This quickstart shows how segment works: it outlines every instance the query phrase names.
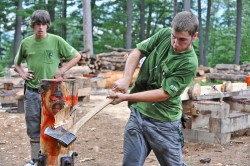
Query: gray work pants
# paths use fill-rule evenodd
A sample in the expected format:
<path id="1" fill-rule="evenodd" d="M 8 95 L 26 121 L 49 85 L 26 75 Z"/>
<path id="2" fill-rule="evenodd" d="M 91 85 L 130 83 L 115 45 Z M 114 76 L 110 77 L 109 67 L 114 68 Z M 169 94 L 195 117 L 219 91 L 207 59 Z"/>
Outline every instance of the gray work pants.
<path id="1" fill-rule="evenodd" d="M 172 122 L 162 122 L 151 119 L 144 116 L 134 109 L 132 109 L 130 117 L 126 125 L 124 133 L 124 151 L 123 166 L 143 166 L 145 160 L 152 149 L 154 152 L 161 166 L 186 166 L 182 159 L 182 155 L 183 137 L 181 129 L 182 129 L 181 122 L 180 120 Z"/>
<path id="2" fill-rule="evenodd" d="M 27 133 L 30 138 L 31 152 L 31 159 L 36 160 L 38 159 L 38 155 L 40 150 L 40 134 L 41 114 L 41 97 L 39 92 L 28 89 L 25 90 L 24 105 L 25 116 L 27 131 Z"/>

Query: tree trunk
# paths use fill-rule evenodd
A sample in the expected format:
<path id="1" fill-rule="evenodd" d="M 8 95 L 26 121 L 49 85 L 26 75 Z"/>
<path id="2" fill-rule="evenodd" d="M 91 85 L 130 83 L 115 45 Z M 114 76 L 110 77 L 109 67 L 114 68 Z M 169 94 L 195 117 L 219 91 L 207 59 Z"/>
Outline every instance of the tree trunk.
<path id="1" fill-rule="evenodd" d="M 177 0 L 174 0 L 174 14 L 173 12 L 174 16 L 176 15 L 178 11 L 177 12 L 178 8 L 178 5 Z"/>
<path id="2" fill-rule="evenodd" d="M 145 1 L 144 0 L 140 0 L 140 41 L 143 41 L 145 38 Z"/>
<path id="3" fill-rule="evenodd" d="M 184 0 L 184 10 L 186 11 L 190 11 L 190 0 Z"/>
<path id="4" fill-rule="evenodd" d="M 240 62 L 240 55 L 241 39 L 241 30 L 242 14 L 242 0 L 237 0 L 237 17 L 236 32 L 236 36 L 235 51 L 235 55 L 234 64 L 239 64 Z"/>
<path id="5" fill-rule="evenodd" d="M 14 42 L 13 57 L 13 61 L 15 57 L 17 52 L 22 39 L 21 25 L 22 23 L 22 16 L 19 16 L 17 12 L 16 14 L 15 27 Z M 16 2 L 17 10 L 20 11 L 23 9 L 22 6 L 22 0 L 20 0 Z"/>
<path id="6" fill-rule="evenodd" d="M 132 46 L 132 10 L 133 12 L 132 8 L 133 8 L 132 4 L 132 0 L 127 0 L 127 21 L 126 36 L 126 49 L 130 49 Z"/>
<path id="7" fill-rule="evenodd" d="M 55 11 L 56 5 L 56 1 L 50 1 L 50 4 L 49 2 L 47 6 L 48 10 L 48 11 L 50 15 L 51 22 L 54 22 L 55 18 Z M 48 32 L 53 33 L 55 33 L 55 31 L 53 27 L 54 26 L 50 26 L 50 29 L 49 27 Z"/>
<path id="8" fill-rule="evenodd" d="M 152 2 L 153 1 L 149 0 L 148 4 L 149 8 L 148 16 L 147 21 L 147 29 L 146 38 L 149 38 L 151 35 L 150 29 L 151 29 L 152 13 L 153 11 L 152 7 L 153 9 L 152 5 L 153 7 Z"/>
<path id="9" fill-rule="evenodd" d="M 67 21 L 64 21 L 61 28 L 62 28 L 62 36 L 66 41 L 67 39 Z M 63 0 L 63 4 L 62 19 L 65 20 L 66 20 L 67 16 L 67 0 Z"/>
<path id="10" fill-rule="evenodd" d="M 199 38 L 199 65 L 204 65 L 204 61 L 205 57 L 204 59 L 203 48 L 203 35 L 202 22 L 201 7 L 201 2 L 202 1 L 198 0 L 198 12 L 199 28 L 199 34 L 198 32 Z"/>
<path id="11" fill-rule="evenodd" d="M 207 7 L 207 12 L 206 27 L 205 42 L 204 55 L 205 59 L 204 64 L 206 67 L 208 64 L 208 49 L 209 39 L 210 23 L 211 4 L 211 0 L 208 0 Z"/>
<path id="12" fill-rule="evenodd" d="M 84 39 L 84 46 L 85 50 L 89 49 L 90 55 L 90 57 L 95 58 L 94 52 L 93 49 L 93 45 L 92 28 L 92 20 L 91 9 L 90 0 L 84 0 L 82 1 L 83 7 L 83 25 L 84 37 L 83 41 Z"/>

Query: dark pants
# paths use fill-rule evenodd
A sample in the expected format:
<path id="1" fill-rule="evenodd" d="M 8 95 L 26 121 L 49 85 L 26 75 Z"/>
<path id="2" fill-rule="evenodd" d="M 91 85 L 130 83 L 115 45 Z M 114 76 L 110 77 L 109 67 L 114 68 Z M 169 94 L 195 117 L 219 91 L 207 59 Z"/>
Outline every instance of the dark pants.
<path id="1" fill-rule="evenodd" d="M 32 139 L 40 138 L 40 133 L 41 115 L 41 97 L 39 92 L 27 89 L 26 88 L 24 102 L 25 117 L 27 129 L 27 132 L 28 136 Z"/>
<path id="2" fill-rule="evenodd" d="M 31 153 L 31 158 L 33 161 L 38 160 L 38 156 L 40 149 L 40 134 L 41 114 L 41 97 L 39 92 L 28 89 L 26 89 L 25 92 L 24 104 L 25 116 L 27 131 L 28 136 L 30 137 Z"/>
<path id="3" fill-rule="evenodd" d="M 143 166 L 145 160 L 152 149 L 161 165 L 162 166 L 186 166 L 182 159 L 182 155 L 183 137 L 181 129 L 182 129 L 182 125 L 180 120 L 172 122 L 162 122 L 151 119 L 146 117 L 142 115 L 136 110 L 132 109 L 130 117 L 126 125 L 124 135 L 124 151 L 123 166 Z"/>

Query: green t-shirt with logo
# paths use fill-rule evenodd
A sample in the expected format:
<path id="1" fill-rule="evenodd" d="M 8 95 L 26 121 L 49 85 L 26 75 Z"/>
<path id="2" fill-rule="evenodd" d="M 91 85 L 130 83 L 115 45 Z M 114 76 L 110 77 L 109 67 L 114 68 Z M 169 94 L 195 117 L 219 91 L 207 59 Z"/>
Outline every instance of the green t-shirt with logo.
<path id="1" fill-rule="evenodd" d="M 53 79 L 55 73 L 59 66 L 60 60 L 63 56 L 67 61 L 69 61 L 77 54 L 77 50 L 76 50 L 71 46 L 62 38 L 56 35 L 51 34 L 47 33 L 47 35 L 44 39 L 38 40 L 37 38 L 36 40 L 34 35 L 30 36 L 26 38 L 22 41 L 19 49 L 15 58 L 15 62 L 20 65 L 23 60 L 26 60 L 28 69 L 34 71 L 34 79 L 31 81 L 26 81 L 26 85 L 32 88 L 39 88 L 39 81 L 42 79 Z"/>
<path id="2" fill-rule="evenodd" d="M 162 88 L 171 96 L 168 100 L 160 102 L 129 102 L 129 106 L 133 107 L 146 116 L 156 120 L 169 122 L 179 120 L 182 114 L 182 102 L 180 96 L 185 89 L 195 77 L 198 65 L 198 62 L 196 54 L 193 48 L 185 52 L 181 53 L 175 53 L 171 45 L 171 28 L 164 28 L 150 38 L 137 44 L 137 48 L 142 52 L 143 52 L 146 58 L 141 67 L 140 71 L 136 80 L 134 84 L 131 89 L 131 93 L 133 93 Z"/>

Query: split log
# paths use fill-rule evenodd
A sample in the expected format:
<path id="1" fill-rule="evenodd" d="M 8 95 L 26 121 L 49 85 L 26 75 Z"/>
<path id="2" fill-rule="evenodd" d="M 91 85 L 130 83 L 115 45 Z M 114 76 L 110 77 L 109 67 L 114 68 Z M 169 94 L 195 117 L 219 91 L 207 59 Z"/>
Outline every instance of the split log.
<path id="1" fill-rule="evenodd" d="M 118 63 L 116 62 L 121 63 L 119 62 L 125 63 L 126 62 L 126 58 L 101 58 L 101 60 L 106 61 L 113 62 L 114 63 Z"/>
<path id="2" fill-rule="evenodd" d="M 66 148 L 60 144 L 53 138 L 44 134 L 45 129 L 48 127 L 52 127 L 52 128 L 58 124 L 64 124 L 65 130 L 69 130 L 70 127 L 72 127 L 75 120 L 75 113 L 72 108 L 78 103 L 77 87 L 74 79 L 66 79 L 62 80 L 56 79 L 47 79 L 45 80 L 41 80 L 41 88 L 42 108 L 41 129 L 40 133 L 41 137 L 40 136 L 41 151 L 42 155 L 48 156 L 45 165 L 56 166 L 60 164 L 60 158 L 63 156 L 71 156 L 72 151 L 74 147 L 74 142 Z"/>
<path id="3" fill-rule="evenodd" d="M 225 93 L 224 94 L 223 96 L 225 97 L 229 97 L 235 95 L 239 95 L 240 92 L 244 93 L 248 93 L 247 88 L 247 84 L 245 83 L 237 83 L 225 82 L 224 84 L 220 84 L 211 86 L 199 86 L 199 84 L 195 84 L 195 86 L 193 86 L 187 87 L 181 95 L 181 97 L 182 101 L 187 100 L 205 100 L 216 99 L 221 97 L 221 92 Z M 238 93 L 234 93 L 235 92 L 236 92 Z M 215 90 L 216 89 L 218 90 Z"/>
<path id="4" fill-rule="evenodd" d="M 84 74 L 88 74 L 92 71 L 91 70 L 88 66 L 73 66 L 73 67 L 64 73 L 64 77 L 66 78 L 76 76 L 83 76 Z"/>
<path id="5" fill-rule="evenodd" d="M 201 64 L 198 68 L 198 70 L 202 70 L 206 73 L 214 73 L 214 69 L 210 67 L 206 67 L 202 65 Z"/>
<path id="6" fill-rule="evenodd" d="M 250 64 L 243 64 L 242 66 L 241 64 L 241 69 L 246 72 L 250 72 Z"/>
<path id="7" fill-rule="evenodd" d="M 217 64 L 215 68 L 219 70 L 231 70 L 240 71 L 240 65 L 232 64 Z"/>
<path id="8" fill-rule="evenodd" d="M 231 73 L 236 74 L 240 73 L 240 71 L 235 72 L 237 71 L 234 70 L 221 70 L 217 69 L 216 71 L 217 73 L 226 74 L 233 74 Z"/>
<path id="9" fill-rule="evenodd" d="M 111 50 L 119 52 L 129 52 L 133 50 L 134 49 L 129 49 L 119 48 L 115 48 L 111 46 L 107 45 L 104 46 L 104 47 Z"/>
<path id="10" fill-rule="evenodd" d="M 197 76 L 204 76 L 205 75 L 205 71 L 200 69 L 198 69 L 197 72 Z"/>
<path id="11" fill-rule="evenodd" d="M 188 92 L 189 97 L 192 99 L 195 97 L 193 96 L 197 96 L 201 94 L 201 86 L 197 83 L 195 84 L 194 85 L 189 87 Z"/>
<path id="12" fill-rule="evenodd" d="M 121 52 L 111 51 L 113 52 L 104 53 L 96 54 L 96 57 L 101 58 L 101 57 L 114 56 L 119 57 L 117 56 L 122 56 L 123 57 L 127 55 L 129 53 L 125 52 Z"/>
<path id="13" fill-rule="evenodd" d="M 98 88 L 103 88 L 107 89 L 112 88 L 113 85 L 115 81 L 123 77 L 123 71 L 109 71 L 111 72 L 102 73 L 98 74 L 98 77 L 102 77 L 107 79 L 100 80 L 96 82 Z M 136 79 L 140 69 L 138 68 L 137 68 L 134 73 L 133 78 L 130 84 L 130 86 L 133 84 Z"/>
<path id="14" fill-rule="evenodd" d="M 245 77 L 247 76 L 243 75 L 233 74 L 229 74 L 213 73 L 209 73 L 207 74 L 206 75 L 207 79 L 212 81 L 214 80 L 218 80 L 233 81 L 231 82 L 236 81 L 240 81 L 245 82 Z"/>

